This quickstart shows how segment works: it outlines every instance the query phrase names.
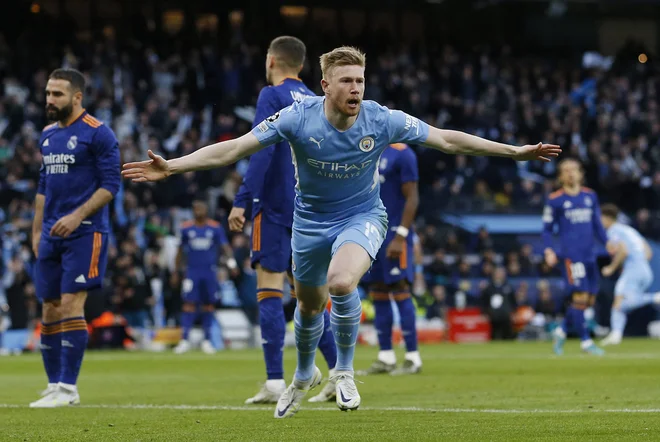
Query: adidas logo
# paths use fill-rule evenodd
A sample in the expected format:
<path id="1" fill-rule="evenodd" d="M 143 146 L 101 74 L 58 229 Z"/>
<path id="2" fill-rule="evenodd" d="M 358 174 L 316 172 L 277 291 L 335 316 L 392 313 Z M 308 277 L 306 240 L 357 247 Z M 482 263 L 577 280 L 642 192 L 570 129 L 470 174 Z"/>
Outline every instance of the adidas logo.
<path id="1" fill-rule="evenodd" d="M 566 209 L 570 209 L 572 207 L 572 203 L 569 201 L 565 201 L 563 206 L 565 210 Z"/>
<path id="2" fill-rule="evenodd" d="M 401 272 L 399 268 L 397 266 L 390 271 L 390 275 L 395 276 L 397 276 L 401 274 Z"/>
<path id="3" fill-rule="evenodd" d="M 42 144 L 43 147 L 48 147 L 49 145 L 49 139 L 46 139 Z"/>
<path id="4" fill-rule="evenodd" d="M 75 346 L 70 343 L 70 342 L 66 340 L 62 340 L 61 343 L 62 347 L 67 347 L 72 348 Z"/>
<path id="5" fill-rule="evenodd" d="M 79 283 L 86 283 L 86 279 L 85 279 L 84 275 L 80 274 L 74 281 L 74 282 Z"/>

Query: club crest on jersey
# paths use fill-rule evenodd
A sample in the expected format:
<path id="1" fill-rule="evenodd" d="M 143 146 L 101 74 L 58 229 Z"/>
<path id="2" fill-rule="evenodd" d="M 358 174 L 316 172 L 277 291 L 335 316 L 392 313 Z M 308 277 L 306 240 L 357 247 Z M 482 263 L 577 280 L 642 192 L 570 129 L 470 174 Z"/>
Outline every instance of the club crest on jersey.
<path id="1" fill-rule="evenodd" d="M 69 150 L 73 150 L 76 148 L 77 144 L 77 136 L 73 135 L 74 136 L 71 136 L 67 143 L 67 147 Z"/>
<path id="2" fill-rule="evenodd" d="M 591 207 L 592 206 L 592 202 L 591 198 L 587 197 L 585 197 L 585 204 L 587 207 Z"/>
<path id="3" fill-rule="evenodd" d="M 370 152 L 375 146 L 375 142 L 373 138 L 368 136 L 363 138 L 362 138 L 359 143 L 359 149 L 364 152 Z"/>

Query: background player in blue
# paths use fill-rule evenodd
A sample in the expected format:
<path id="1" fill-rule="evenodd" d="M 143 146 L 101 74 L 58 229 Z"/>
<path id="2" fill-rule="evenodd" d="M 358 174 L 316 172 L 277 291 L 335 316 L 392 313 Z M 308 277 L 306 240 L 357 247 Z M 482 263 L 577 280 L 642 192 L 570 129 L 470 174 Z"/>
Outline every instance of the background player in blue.
<path id="1" fill-rule="evenodd" d="M 84 316 L 84 307 L 88 291 L 101 286 L 106 266 L 108 233 L 110 228 L 108 205 L 119 188 L 120 172 L 118 143 L 113 131 L 83 110 L 82 104 L 85 81 L 82 73 L 71 69 L 59 69 L 52 72 L 46 86 L 46 111 L 48 119 L 57 122 L 44 129 L 40 139 L 40 145 L 43 161 L 35 204 L 35 216 L 33 224 L 33 250 L 37 257 L 36 272 L 36 293 L 43 303 L 41 337 L 41 347 L 45 369 L 48 377 L 48 386 L 41 399 L 29 405 L 36 408 L 74 405 L 80 402 L 76 384 L 88 338 L 87 325 Z"/>
<path id="2" fill-rule="evenodd" d="M 419 373 L 422 363 L 417 347 L 416 312 L 411 293 L 411 285 L 414 280 L 414 267 L 413 236 L 411 228 L 419 203 L 417 158 L 413 150 L 404 144 L 394 144 L 385 149 L 379 161 L 380 189 L 380 196 L 387 212 L 389 227 L 386 238 L 371 268 L 364 276 L 363 282 L 368 284 L 375 311 L 374 321 L 378 336 L 380 350 L 376 361 L 363 374 L 391 373 L 395 375 Z M 396 302 L 400 316 L 401 328 L 406 347 L 406 355 L 402 366 L 396 369 L 396 356 L 392 346 L 393 312 L 391 298 Z"/>
<path id="3" fill-rule="evenodd" d="M 614 299 L 611 312 L 611 333 L 601 341 L 601 345 L 620 345 L 627 320 L 627 314 L 636 309 L 649 304 L 660 305 L 660 293 L 651 293 L 647 292 L 653 281 L 654 276 L 649 263 L 652 256 L 652 251 L 646 240 L 635 229 L 630 226 L 617 222 L 619 211 L 615 205 L 607 204 L 602 207 L 601 219 L 608 236 L 607 248 L 612 257 L 612 262 L 602 269 L 603 276 L 610 277 L 622 267 L 622 271 L 615 286 Z"/>
<path id="4" fill-rule="evenodd" d="M 603 353 L 602 349 L 596 346 L 590 336 L 590 332 L 585 316 L 585 311 L 593 302 L 598 291 L 599 271 L 596 261 L 595 238 L 597 237 L 604 245 L 607 241 L 606 234 L 601 222 L 598 197 L 594 191 L 582 186 L 583 174 L 579 163 L 572 159 L 566 159 L 559 163 L 559 181 L 563 187 L 549 196 L 543 215 L 544 228 L 543 235 L 545 260 L 549 266 L 554 267 L 561 258 L 561 269 L 567 284 L 571 303 L 567 310 L 563 324 L 554 330 L 554 350 L 556 354 L 562 354 L 567 332 L 572 325 L 580 336 L 582 350 L 588 353 L 599 355 Z M 557 233 L 559 237 L 559 251 L 555 253 L 552 236 Z"/>
<path id="5" fill-rule="evenodd" d="M 295 178 L 290 148 L 288 142 L 281 142 L 268 147 L 252 156 L 242 185 L 236 197 L 229 218 L 229 226 L 232 231 L 242 231 L 245 220 L 245 211 L 248 201 L 252 198 L 252 241 L 251 260 L 257 275 L 257 294 L 262 342 L 267 376 L 267 380 L 257 394 L 247 400 L 245 404 L 276 403 L 286 387 L 283 365 L 283 351 L 287 320 L 282 303 L 285 276 L 291 261 L 291 231 L 293 219 Z M 266 62 L 266 76 L 268 83 L 274 85 L 263 88 L 259 95 L 253 127 L 283 108 L 303 99 L 315 95 L 298 77 L 304 63 L 306 51 L 304 43 L 295 37 L 283 36 L 273 40 L 269 47 Z M 326 326 L 319 347 L 328 364 L 331 379 L 336 361 L 336 350 L 330 326 L 329 314 L 326 310 Z M 335 396 L 334 382 L 329 382 L 320 394 L 309 400 L 315 401 L 333 400 Z"/>
<path id="6" fill-rule="evenodd" d="M 403 112 L 386 108 L 373 101 L 363 101 L 366 59 L 363 53 L 353 47 L 341 47 L 321 56 L 322 85 L 324 97 L 307 98 L 284 109 L 269 117 L 244 136 L 205 147 L 184 157 L 166 160 L 150 151 L 148 160 L 124 165 L 123 176 L 136 182 L 157 181 L 187 171 L 225 166 L 277 142 L 288 140 L 291 145 L 297 181 L 292 240 L 294 280 L 298 303 L 295 315 L 295 329 L 298 360 L 293 380 L 278 402 L 274 414 L 276 418 L 291 417 L 297 412 L 308 390 L 320 384 L 322 376 L 314 361 L 317 347 L 324 330 L 324 311 L 329 293 L 332 300 L 331 322 L 338 354 L 335 376 L 338 407 L 342 410 L 358 409 L 361 401 L 353 376 L 353 359 L 361 314 L 361 304 L 356 286 L 374 259 L 386 234 L 387 222 L 385 210 L 379 196 L 378 158 L 389 144 L 401 142 L 420 144 L 452 154 L 494 155 L 522 160 L 540 159 L 546 161 L 560 154 L 560 146 L 541 144 L 518 147 L 490 141 L 460 132 L 434 128 Z"/>
<path id="7" fill-rule="evenodd" d="M 217 276 L 218 254 L 218 249 L 222 247 L 226 260 L 227 268 L 236 276 L 237 264 L 223 228 L 218 222 L 208 218 L 208 206 L 203 200 L 197 199 L 192 204 L 194 220 L 188 221 L 181 225 L 180 240 L 180 245 L 176 260 L 178 270 L 185 256 L 186 260 L 186 275 L 182 285 L 183 304 L 181 316 L 182 338 L 174 350 L 177 354 L 185 353 L 191 349 L 191 345 L 188 339 L 190 331 L 195 321 L 199 309 L 201 309 L 202 323 L 204 338 L 200 348 L 204 353 L 211 354 L 215 353 L 215 349 L 211 342 L 211 329 L 213 324 L 216 299 L 216 294 L 219 288 Z"/>

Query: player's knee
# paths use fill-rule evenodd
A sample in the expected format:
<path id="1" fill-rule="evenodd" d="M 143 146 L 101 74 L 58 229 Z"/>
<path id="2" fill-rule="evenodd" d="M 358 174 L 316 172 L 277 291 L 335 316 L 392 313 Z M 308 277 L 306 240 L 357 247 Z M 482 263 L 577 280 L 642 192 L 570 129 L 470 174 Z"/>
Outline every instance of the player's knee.
<path id="1" fill-rule="evenodd" d="M 45 323 L 49 323 L 58 321 L 62 319 L 61 310 L 61 300 L 57 299 L 58 300 L 48 300 L 44 301 L 42 308 L 42 319 Z"/>
<path id="2" fill-rule="evenodd" d="M 334 296 L 340 296 L 347 295 L 355 289 L 357 285 L 356 283 L 350 275 L 337 272 L 332 272 L 328 274 L 328 286 L 330 294 Z"/>
<path id="3" fill-rule="evenodd" d="M 213 313 L 215 310 L 215 306 L 212 304 L 208 304 L 203 307 L 203 309 L 205 312 L 209 312 Z"/>
<path id="4" fill-rule="evenodd" d="M 195 305 L 191 303 L 184 303 L 182 307 L 182 311 L 189 313 L 194 313 L 195 311 Z"/>
<path id="5" fill-rule="evenodd" d="M 62 318 L 70 318 L 75 317 L 84 316 L 84 309 L 86 297 L 86 292 L 80 292 L 75 294 L 63 294 L 62 299 L 60 310 Z"/>
<path id="6" fill-rule="evenodd" d="M 299 300 L 297 302 L 297 308 L 302 316 L 314 316 L 319 314 L 323 312 L 327 305 L 327 298 L 322 300 L 318 300 L 317 302 L 310 300 L 303 302 Z"/>

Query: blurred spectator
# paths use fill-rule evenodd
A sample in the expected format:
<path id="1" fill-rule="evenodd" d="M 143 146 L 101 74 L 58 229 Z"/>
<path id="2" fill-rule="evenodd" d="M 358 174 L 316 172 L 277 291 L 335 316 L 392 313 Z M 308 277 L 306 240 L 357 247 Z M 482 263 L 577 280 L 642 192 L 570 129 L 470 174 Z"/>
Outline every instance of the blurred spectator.
<path id="1" fill-rule="evenodd" d="M 491 281 L 481 293 L 481 307 L 483 312 L 489 319 L 491 323 L 492 335 L 492 340 L 505 340 L 514 338 L 512 316 L 517 308 L 515 292 L 513 288 L 507 281 L 507 277 L 506 270 L 502 267 L 497 267 L 494 272 Z"/>

